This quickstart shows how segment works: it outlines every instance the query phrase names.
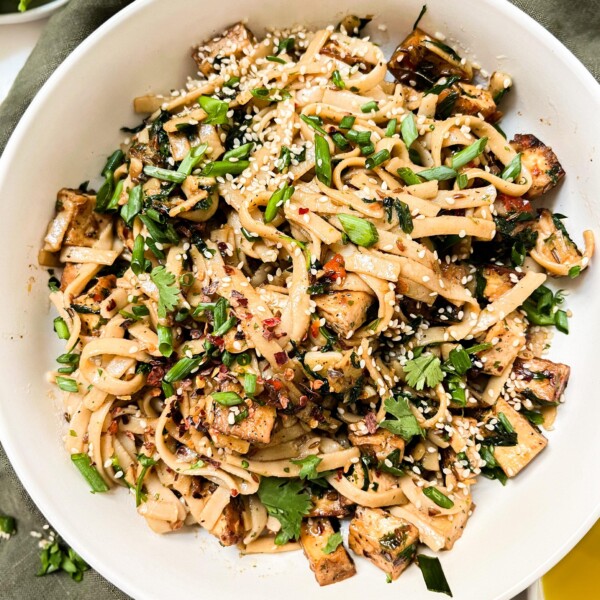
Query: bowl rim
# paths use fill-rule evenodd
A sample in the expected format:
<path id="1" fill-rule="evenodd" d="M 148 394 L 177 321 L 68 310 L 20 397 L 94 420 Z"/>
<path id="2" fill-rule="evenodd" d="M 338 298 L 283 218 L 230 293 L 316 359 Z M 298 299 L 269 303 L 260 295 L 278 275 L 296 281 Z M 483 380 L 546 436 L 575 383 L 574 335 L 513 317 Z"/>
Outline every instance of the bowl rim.
<path id="1" fill-rule="evenodd" d="M 50 2 L 22 13 L 17 11 L 10 13 L 0 15 L 0 25 L 20 24 L 42 19 L 48 17 L 68 2 L 70 0 L 51 0 Z"/>
<path id="2" fill-rule="evenodd" d="M 102 576 L 128 595 L 137 598 L 139 590 L 132 578 L 122 578 L 115 574 L 103 556 L 89 554 L 86 548 L 80 544 L 77 527 L 52 503 L 49 493 L 40 488 L 20 457 L 17 440 L 0 419 L 0 440 L 16 473 L 29 495 L 54 529 Z M 137 0 L 116 13 L 89 36 L 58 66 L 39 91 L 21 118 L 0 157 L 0 185 L 8 172 L 8 167 L 15 158 L 16 150 L 32 122 L 36 111 L 45 102 L 45 97 L 54 91 L 61 83 L 62 79 L 78 61 L 123 20 L 129 18 L 139 11 L 148 10 L 157 0 Z M 507 0 L 478 0 L 503 14 L 508 21 L 519 23 L 546 45 L 556 50 L 556 60 L 563 61 L 595 99 L 595 103 L 600 107 L 600 85 L 590 72 L 568 48 L 550 32 L 526 13 Z M 508 600 L 531 585 L 567 554 L 587 532 L 600 517 L 600 498 L 598 498 L 596 508 L 553 554 L 500 596 L 497 600 Z M 51 4 L 64 4 L 69 0 L 55 0 Z"/>

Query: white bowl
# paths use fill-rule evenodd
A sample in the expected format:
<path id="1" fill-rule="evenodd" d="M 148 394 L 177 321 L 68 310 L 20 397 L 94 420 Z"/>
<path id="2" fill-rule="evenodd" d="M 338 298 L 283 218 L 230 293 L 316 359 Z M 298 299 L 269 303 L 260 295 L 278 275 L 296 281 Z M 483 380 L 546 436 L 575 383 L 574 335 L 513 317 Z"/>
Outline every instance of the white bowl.
<path id="1" fill-rule="evenodd" d="M 377 15 L 371 30 L 389 50 L 408 32 L 421 7 L 421 0 L 348 0 L 344 3 L 304 0 L 300 2 L 224 0 L 207 5 L 193 0 L 143 0 L 135 2 L 82 43 L 47 82 L 21 121 L 0 162 L 0 196 L 4 213 L 0 226 L 3 245 L 4 292 L 0 296 L 0 435 L 5 448 L 27 490 L 53 526 L 96 570 L 135 598 L 198 597 L 218 593 L 223 597 L 263 598 L 284 595 L 287 599 L 341 597 L 349 600 L 374 596 L 382 598 L 429 598 L 418 569 L 412 567 L 392 586 L 367 560 L 358 559 L 358 576 L 329 588 L 318 588 L 303 557 L 297 554 L 240 558 L 235 549 L 222 549 L 213 537 L 190 531 L 161 537 L 153 534 L 135 512 L 132 500 L 124 491 L 93 496 L 61 447 L 60 415 L 43 376 L 61 350 L 55 339 L 46 294 L 47 275 L 36 266 L 36 254 L 52 211 L 56 192 L 63 185 L 74 186 L 98 174 L 106 157 L 120 141 L 119 127 L 139 122 L 130 107 L 133 96 L 178 86 L 194 68 L 189 56 L 190 46 L 244 17 L 259 34 L 262 27 L 303 22 L 310 26 L 335 22 L 346 12 Z M 600 270 L 594 266 L 581 279 L 559 284 L 579 292 L 568 299 L 574 314 L 569 337 L 557 334 L 552 356 L 572 365 L 572 379 L 547 450 L 521 475 L 504 488 L 496 482 L 483 481 L 475 489 L 476 510 L 461 541 L 441 559 L 455 597 L 464 600 L 500 600 L 512 597 L 557 562 L 584 534 L 600 514 L 600 478 L 597 474 L 600 373 L 597 363 L 597 340 L 600 329 L 597 300 L 600 295 Z M 509 133 L 530 131 L 555 148 L 568 174 L 555 197 L 558 211 L 569 215 L 568 227 L 580 242 L 583 228 L 600 229 L 597 177 L 600 160 L 600 89 L 589 73 L 555 38 L 509 3 L 492 0 L 429 0 L 423 26 L 432 32 L 443 31 L 490 71 L 499 66 L 513 74 L 517 85 L 508 102 L 508 116 L 503 126 Z"/>
<path id="2" fill-rule="evenodd" d="M 54 0 L 38 7 L 30 9 L 24 12 L 18 12 L 17 8 L 18 4 L 18 0 L 14 0 L 15 6 L 15 12 L 0 15 L 0 25 L 5 25 L 18 24 L 37 20 L 49 17 L 61 7 L 66 4 L 69 0 Z"/>

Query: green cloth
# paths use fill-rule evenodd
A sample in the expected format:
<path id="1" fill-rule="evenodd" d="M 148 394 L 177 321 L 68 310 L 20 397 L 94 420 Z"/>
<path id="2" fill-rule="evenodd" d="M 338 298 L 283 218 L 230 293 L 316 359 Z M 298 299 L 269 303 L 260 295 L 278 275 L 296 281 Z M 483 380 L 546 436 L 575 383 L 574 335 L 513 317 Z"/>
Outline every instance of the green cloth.
<path id="1" fill-rule="evenodd" d="M 87 571 L 81 583 L 74 583 L 64 572 L 41 578 L 34 577 L 39 567 L 37 540 L 30 536 L 30 531 L 42 532 L 45 520 L 21 486 L 0 446 L 0 514 L 12 515 L 17 519 L 18 533 L 8 541 L 0 541 L 0 600 L 18 600 L 72 598 L 89 600 L 124 599 L 128 598 L 93 571 Z M 36 92 L 62 60 L 90 33 L 116 12 L 128 4 L 130 0 L 72 0 L 66 7 L 52 18 L 5 101 L 0 107 L 0 152 L 2 151 L 11 132 Z M 600 78 L 600 0 L 584 0 L 574 3 L 563 0 L 512 0 L 515 4 L 535 18 L 571 49 L 590 70 L 596 79 Z"/>

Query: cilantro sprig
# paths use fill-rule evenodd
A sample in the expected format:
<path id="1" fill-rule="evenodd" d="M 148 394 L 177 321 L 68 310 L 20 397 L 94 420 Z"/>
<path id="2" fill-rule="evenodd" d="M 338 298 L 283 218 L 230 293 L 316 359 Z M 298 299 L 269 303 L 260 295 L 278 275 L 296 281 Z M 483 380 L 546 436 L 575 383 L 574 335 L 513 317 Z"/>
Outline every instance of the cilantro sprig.
<path id="1" fill-rule="evenodd" d="M 406 377 L 406 382 L 417 391 L 423 390 L 426 386 L 431 388 L 434 387 L 444 379 L 444 373 L 441 367 L 441 362 L 439 358 L 432 354 L 426 354 L 408 361 L 404 366 L 404 370 Z"/>
<path id="2" fill-rule="evenodd" d="M 316 455 L 309 455 L 301 459 L 291 461 L 292 463 L 301 467 L 298 475 L 301 479 L 316 480 L 320 475 L 317 471 L 317 467 L 323 460 Z"/>
<path id="3" fill-rule="evenodd" d="M 399 436 L 408 441 L 413 437 L 423 433 L 421 428 L 409 405 L 408 400 L 402 396 L 395 398 L 389 398 L 384 401 L 384 405 L 386 412 L 396 418 L 392 419 L 386 419 L 381 422 L 379 426 Z"/>
<path id="4" fill-rule="evenodd" d="M 154 268 L 150 274 L 150 278 L 157 288 L 159 293 L 158 316 L 165 319 L 167 312 L 173 310 L 177 305 L 179 297 L 179 289 L 176 283 L 175 275 L 166 270 L 165 266 L 159 266 Z"/>

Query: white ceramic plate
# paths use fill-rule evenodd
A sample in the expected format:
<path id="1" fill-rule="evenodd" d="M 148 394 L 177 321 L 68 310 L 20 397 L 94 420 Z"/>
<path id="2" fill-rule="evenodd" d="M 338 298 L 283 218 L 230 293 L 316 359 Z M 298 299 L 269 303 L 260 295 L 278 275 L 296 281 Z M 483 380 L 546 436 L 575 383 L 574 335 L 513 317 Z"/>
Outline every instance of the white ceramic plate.
<path id="1" fill-rule="evenodd" d="M 24 12 L 18 12 L 16 8 L 18 4 L 18 0 L 14 0 L 15 6 L 15 12 L 0 15 L 0 25 L 9 25 L 18 24 L 41 19 L 46 18 L 55 12 L 61 7 L 69 1 L 67 0 L 54 0 L 38 7 L 30 9 Z"/>
<path id="2" fill-rule="evenodd" d="M 236 549 L 222 549 L 213 537 L 190 531 L 161 537 L 153 534 L 135 512 L 132 500 L 124 491 L 93 496 L 62 450 L 60 415 L 43 377 L 61 348 L 54 337 L 46 293 L 47 276 L 36 265 L 36 253 L 51 215 L 57 189 L 94 177 L 120 139 L 118 127 L 139 122 L 131 110 L 131 97 L 150 91 L 163 91 L 178 86 L 193 69 L 188 48 L 242 17 L 255 29 L 301 22 L 311 25 L 334 23 L 346 12 L 377 15 L 371 30 L 389 50 L 406 35 L 421 7 L 421 0 L 349 0 L 345 2 L 261 0 L 221 0 L 207 5 L 196 0 L 142 0 L 132 4 L 83 43 L 55 73 L 34 100 L 15 133 L 0 163 L 0 194 L 3 216 L 0 222 L 4 291 L 0 296 L 0 436 L 10 458 L 31 496 L 57 530 L 95 569 L 135 598 L 200 597 L 217 593 L 222 597 L 264 598 L 285 595 L 286 599 L 343 597 L 347 600 L 369 597 L 419 599 L 428 597 L 418 568 L 411 568 L 392 586 L 367 560 L 358 559 L 358 576 L 329 588 L 318 588 L 303 557 L 297 554 L 239 558 Z M 567 397 L 546 451 L 520 476 L 505 487 L 485 480 L 475 489 L 476 510 L 456 548 L 441 558 L 455 597 L 462 600 L 498 600 L 512 597 L 553 565 L 579 540 L 600 514 L 600 479 L 597 474 L 600 372 L 597 363 L 599 321 L 600 271 L 596 265 L 579 280 L 559 283 L 578 292 L 568 300 L 574 313 L 571 336 L 557 334 L 553 357 L 573 366 Z M 512 73 L 516 81 L 503 126 L 509 132 L 532 132 L 556 149 L 568 176 L 554 197 L 558 210 L 569 215 L 568 227 L 580 242 L 580 230 L 591 227 L 599 233 L 598 168 L 600 161 L 600 89 L 586 70 L 551 35 L 507 2 L 489 0 L 429 0 L 423 27 L 433 32 L 442 31 L 489 70 L 499 67 Z"/>

